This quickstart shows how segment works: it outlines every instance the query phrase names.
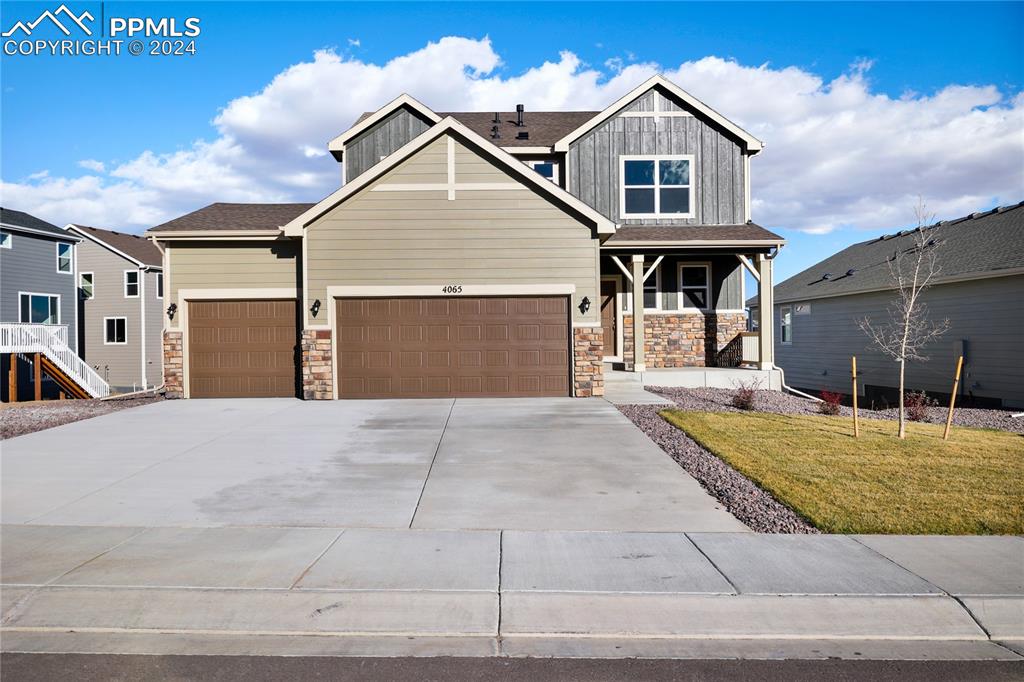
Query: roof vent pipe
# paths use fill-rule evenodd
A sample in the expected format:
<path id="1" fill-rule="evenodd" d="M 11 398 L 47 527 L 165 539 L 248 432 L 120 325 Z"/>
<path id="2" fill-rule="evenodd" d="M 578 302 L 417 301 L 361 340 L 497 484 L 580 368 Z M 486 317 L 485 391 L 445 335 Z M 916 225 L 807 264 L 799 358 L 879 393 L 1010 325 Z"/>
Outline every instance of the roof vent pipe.
<path id="1" fill-rule="evenodd" d="M 492 128 L 491 138 L 494 139 L 498 139 L 500 138 L 499 127 L 498 125 L 493 125 Z"/>
<path id="2" fill-rule="evenodd" d="M 517 104 L 516 107 L 517 117 L 517 121 L 516 126 L 520 127 L 524 126 L 523 116 L 525 108 L 523 104 Z"/>
<path id="3" fill-rule="evenodd" d="M 495 124 L 500 124 L 501 120 L 499 112 L 495 112 L 493 122 Z"/>

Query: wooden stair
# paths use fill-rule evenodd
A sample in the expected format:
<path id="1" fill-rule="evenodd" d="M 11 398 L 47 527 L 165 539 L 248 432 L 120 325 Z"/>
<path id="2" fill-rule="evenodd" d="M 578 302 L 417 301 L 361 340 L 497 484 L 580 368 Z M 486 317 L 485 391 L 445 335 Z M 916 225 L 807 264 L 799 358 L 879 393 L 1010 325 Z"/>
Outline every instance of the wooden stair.
<path id="1" fill-rule="evenodd" d="M 70 397 L 81 399 L 91 399 L 92 397 L 86 390 L 61 370 L 50 358 L 43 354 L 39 354 L 40 363 L 41 369 L 55 381 L 62 391 Z"/>

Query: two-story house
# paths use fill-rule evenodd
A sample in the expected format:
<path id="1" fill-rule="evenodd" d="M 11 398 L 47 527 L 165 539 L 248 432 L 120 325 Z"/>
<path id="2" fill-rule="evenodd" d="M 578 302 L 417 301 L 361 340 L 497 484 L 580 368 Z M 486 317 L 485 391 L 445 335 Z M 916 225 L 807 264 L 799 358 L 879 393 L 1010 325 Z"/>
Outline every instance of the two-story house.
<path id="1" fill-rule="evenodd" d="M 77 251 L 79 294 L 81 311 L 78 338 L 79 353 L 116 391 L 127 392 L 158 386 L 162 380 L 162 331 L 164 318 L 162 256 L 157 246 L 141 236 L 72 224 L 64 229 L 81 238 Z"/>
<path id="2" fill-rule="evenodd" d="M 399 397 L 600 395 L 607 362 L 638 372 L 649 368 L 735 366 L 742 359 L 772 369 L 771 262 L 784 240 L 750 221 L 750 159 L 763 148 L 760 141 L 663 77 L 653 77 L 601 112 L 436 112 L 406 94 L 363 118 L 328 144 L 341 169 L 342 187 L 316 204 L 214 204 L 149 230 L 163 246 L 168 308 L 164 334 L 165 383 L 169 391 L 188 397 L 300 395 L 309 399 Z M 744 268 L 759 282 L 760 333 L 745 337 Z"/>
<path id="3" fill-rule="evenodd" d="M 56 226 L 24 212 L 0 207 L 0 353 L 2 357 L 0 376 L 4 377 L 2 395 L 4 401 L 53 397 L 97 397 L 108 395 L 108 387 L 78 356 L 78 305 L 76 248 L 81 239 Z"/>

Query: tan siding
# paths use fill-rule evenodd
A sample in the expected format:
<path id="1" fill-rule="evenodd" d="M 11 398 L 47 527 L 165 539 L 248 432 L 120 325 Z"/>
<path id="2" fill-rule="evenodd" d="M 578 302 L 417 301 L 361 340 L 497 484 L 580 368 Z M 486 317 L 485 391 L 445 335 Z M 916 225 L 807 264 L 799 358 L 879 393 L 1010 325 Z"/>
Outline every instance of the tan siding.
<path id="1" fill-rule="evenodd" d="M 575 306 L 584 295 L 597 301 L 597 240 L 589 228 L 526 186 L 516 190 L 456 191 L 456 198 L 450 202 L 445 191 L 372 191 L 373 185 L 408 183 L 408 174 L 396 175 L 394 171 L 320 218 L 307 229 L 308 299 L 326 299 L 328 286 L 377 284 L 384 285 L 438 285 L 455 284 L 574 284 L 577 290 L 572 302 L 574 321 L 598 322 L 596 304 L 584 317 Z M 455 182 L 518 182 L 515 178 L 479 157 L 473 150 L 456 143 Z M 397 171 L 414 167 L 427 174 L 432 167 L 437 175 L 447 177 L 447 153 L 437 154 L 434 150 L 448 148 L 443 138 L 401 165 Z"/>

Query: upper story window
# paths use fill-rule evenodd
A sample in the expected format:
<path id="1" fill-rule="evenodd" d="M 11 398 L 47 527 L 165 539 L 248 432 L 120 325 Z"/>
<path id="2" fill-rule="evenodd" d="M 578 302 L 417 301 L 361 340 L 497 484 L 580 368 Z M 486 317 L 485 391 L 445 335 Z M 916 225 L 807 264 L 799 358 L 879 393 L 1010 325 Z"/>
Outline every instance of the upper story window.
<path id="1" fill-rule="evenodd" d="M 84 300 L 88 300 L 94 298 L 94 273 L 90 272 L 80 273 L 80 280 L 79 285 L 80 297 Z"/>
<path id="2" fill-rule="evenodd" d="M 136 270 L 126 270 L 124 273 L 124 297 L 129 298 L 138 297 L 140 288 L 139 279 L 139 272 Z"/>
<path id="3" fill-rule="evenodd" d="M 156 273 L 156 296 L 158 299 L 162 299 L 164 295 L 163 293 L 164 289 L 164 279 L 162 273 Z"/>
<path id="4" fill-rule="evenodd" d="M 536 160 L 527 162 L 532 168 L 542 176 L 555 183 L 558 184 L 560 180 L 559 173 L 559 166 L 557 162 L 548 160 Z"/>
<path id="5" fill-rule="evenodd" d="M 793 335 L 792 324 L 792 306 L 780 306 L 780 342 L 784 344 L 791 344 Z"/>
<path id="6" fill-rule="evenodd" d="M 0 248 L 5 248 L 10 249 L 12 246 L 12 237 L 10 233 L 5 231 L 0 231 Z"/>
<path id="7" fill-rule="evenodd" d="M 60 297 L 55 295 L 30 293 L 20 293 L 20 315 L 19 319 L 20 323 L 37 324 L 60 324 Z"/>
<path id="8" fill-rule="evenodd" d="M 70 274 L 72 271 L 72 245 L 64 243 L 56 243 L 57 272 Z"/>
<path id="9" fill-rule="evenodd" d="M 620 214 L 624 218 L 642 218 L 665 217 L 674 218 L 691 217 L 692 194 L 691 171 L 694 156 L 621 156 Z"/>

